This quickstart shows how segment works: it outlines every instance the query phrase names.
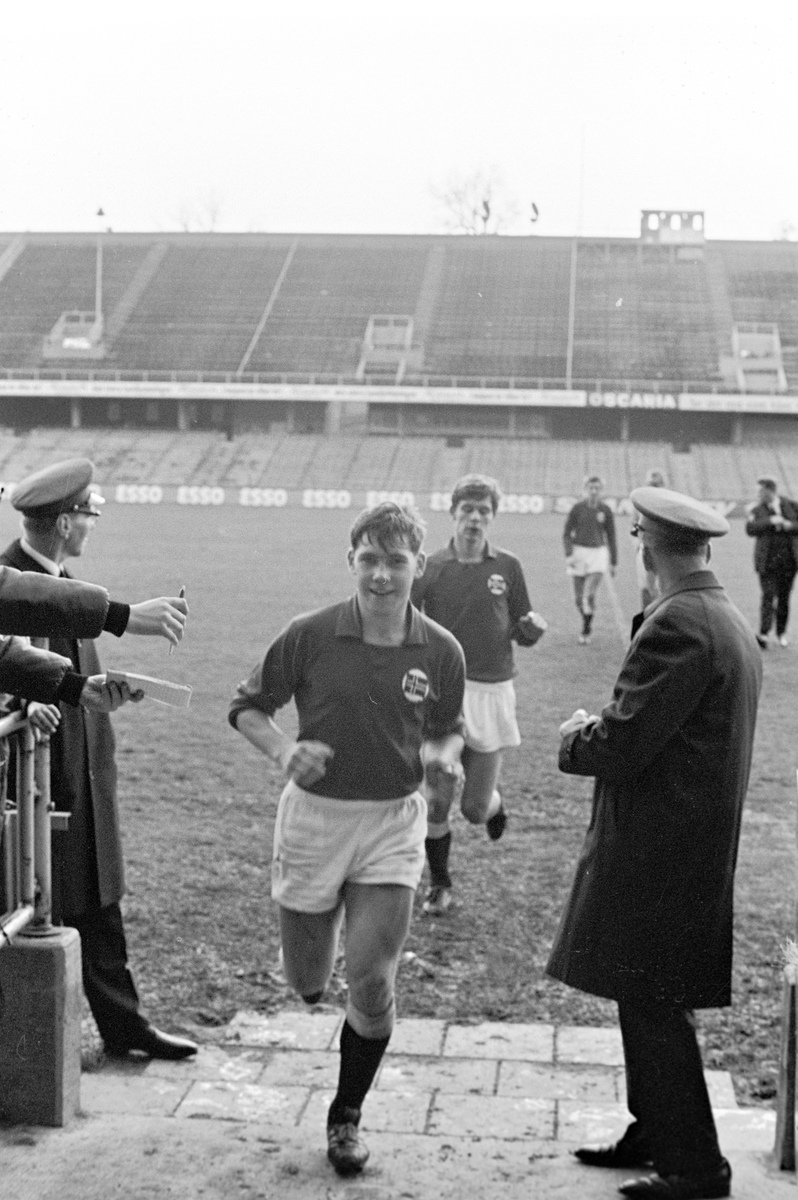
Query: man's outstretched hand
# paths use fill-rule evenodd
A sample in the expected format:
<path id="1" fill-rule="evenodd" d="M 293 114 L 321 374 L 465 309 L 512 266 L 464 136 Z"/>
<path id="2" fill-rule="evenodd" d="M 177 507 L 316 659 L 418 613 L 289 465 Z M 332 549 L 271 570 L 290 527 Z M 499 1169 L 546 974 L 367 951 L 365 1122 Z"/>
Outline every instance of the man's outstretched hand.
<path id="1" fill-rule="evenodd" d="M 108 682 L 103 674 L 88 677 L 81 693 L 80 705 L 89 711 L 108 713 L 114 711 L 127 702 L 137 703 L 144 698 L 144 692 L 140 690 L 132 691 L 128 683 L 114 681 Z"/>
<path id="2" fill-rule="evenodd" d="M 130 615 L 126 629 L 127 633 L 144 636 L 162 636 L 173 646 L 178 645 L 183 636 L 189 611 L 187 602 L 184 597 L 159 597 L 130 606 Z"/>

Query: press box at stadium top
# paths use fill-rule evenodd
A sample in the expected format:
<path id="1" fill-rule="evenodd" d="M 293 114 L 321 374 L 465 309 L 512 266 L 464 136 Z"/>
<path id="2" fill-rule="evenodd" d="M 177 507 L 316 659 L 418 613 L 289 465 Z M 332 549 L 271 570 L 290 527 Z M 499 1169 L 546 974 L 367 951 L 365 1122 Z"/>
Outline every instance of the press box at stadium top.
<path id="1" fill-rule="evenodd" d="M 248 430 L 406 435 L 667 441 L 677 450 L 696 442 L 742 445 L 798 436 L 798 243 L 707 241 L 702 213 L 646 210 L 637 239 L 476 236 L 225 234 L 0 234 L 0 424 L 17 430 L 42 426 L 225 430 L 230 437 Z"/>

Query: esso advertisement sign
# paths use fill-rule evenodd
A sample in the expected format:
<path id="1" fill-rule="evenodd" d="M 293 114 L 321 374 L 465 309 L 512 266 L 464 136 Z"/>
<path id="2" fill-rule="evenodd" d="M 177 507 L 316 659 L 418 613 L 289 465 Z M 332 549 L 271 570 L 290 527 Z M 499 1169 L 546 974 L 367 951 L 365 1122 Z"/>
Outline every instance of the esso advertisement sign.
<path id="1" fill-rule="evenodd" d="M 347 509 L 351 506 L 352 500 L 351 494 L 348 490 L 325 489 L 305 489 L 302 494 L 302 506 L 308 508 L 343 509 Z"/>
<path id="2" fill-rule="evenodd" d="M 188 486 L 184 485 L 177 488 L 177 503 L 184 505 L 222 505 L 225 501 L 224 489 L 220 487 L 204 486 Z"/>
<path id="3" fill-rule="evenodd" d="M 116 486 L 114 494 L 116 502 L 132 504 L 160 504 L 163 499 L 163 489 L 158 485 L 143 485 L 121 484 Z"/>
<path id="4" fill-rule="evenodd" d="M 500 496 L 499 512 L 532 515 L 542 514 L 546 510 L 546 501 L 543 496 L 536 494 L 523 494 L 510 493 Z M 451 493 L 443 492 L 434 492 L 430 494 L 429 506 L 432 511 L 447 512 L 451 510 Z"/>
<path id="5" fill-rule="evenodd" d="M 288 502 L 288 494 L 286 490 L 281 488 L 267 488 L 245 487 L 239 490 L 239 502 L 240 506 L 263 507 L 285 507 Z"/>
<path id="6" fill-rule="evenodd" d="M 545 502 L 542 496 L 535 494 L 516 494 L 511 493 L 500 496 L 498 512 L 503 513 L 536 514 L 544 513 L 545 508 Z"/>
<path id="7" fill-rule="evenodd" d="M 415 506 L 415 497 L 413 492 L 407 491 L 376 491 L 372 490 L 367 492 L 366 497 L 366 507 L 370 508 L 381 503 L 392 502 L 398 505 L 411 507 Z"/>

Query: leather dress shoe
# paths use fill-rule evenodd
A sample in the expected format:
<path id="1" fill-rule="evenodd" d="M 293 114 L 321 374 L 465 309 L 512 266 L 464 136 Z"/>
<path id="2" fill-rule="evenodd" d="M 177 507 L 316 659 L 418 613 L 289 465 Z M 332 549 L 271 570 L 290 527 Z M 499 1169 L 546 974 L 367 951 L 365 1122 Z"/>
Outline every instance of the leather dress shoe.
<path id="1" fill-rule="evenodd" d="M 620 1185 L 619 1190 L 622 1194 L 635 1200 L 715 1200 L 729 1196 L 731 1191 L 731 1170 L 728 1161 L 723 1159 L 721 1165 L 713 1171 L 690 1174 L 678 1174 L 661 1176 L 656 1174 L 626 1181 Z"/>
<path id="2" fill-rule="evenodd" d="M 139 1051 L 153 1058 L 168 1060 L 181 1060 L 197 1053 L 198 1045 L 191 1040 L 162 1032 L 152 1026 L 148 1026 L 135 1035 L 130 1041 L 123 1043 L 104 1042 L 105 1054 L 111 1057 L 125 1057 L 132 1051 Z"/>
<path id="3" fill-rule="evenodd" d="M 604 1146 L 585 1146 L 574 1151 L 576 1157 L 585 1165 L 609 1168 L 626 1168 L 652 1165 L 652 1160 L 644 1143 L 640 1140 L 622 1138 L 616 1143 Z"/>

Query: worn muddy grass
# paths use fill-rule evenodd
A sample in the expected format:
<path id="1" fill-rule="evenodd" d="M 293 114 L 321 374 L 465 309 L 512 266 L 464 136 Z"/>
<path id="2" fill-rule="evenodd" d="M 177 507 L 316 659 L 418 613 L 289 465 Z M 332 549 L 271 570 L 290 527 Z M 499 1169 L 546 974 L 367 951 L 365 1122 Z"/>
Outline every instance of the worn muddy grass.
<path id="1" fill-rule="evenodd" d="M 115 716 L 128 879 L 126 914 L 132 959 L 143 1003 L 154 1020 L 171 1028 L 212 1029 L 244 1006 L 268 1011 L 294 1001 L 277 974 L 277 926 L 268 894 L 270 838 L 280 779 L 225 721 L 229 694 L 291 614 L 342 598 L 350 589 L 343 557 L 351 514 L 290 510 L 142 508 L 109 504 L 80 566 L 84 577 L 107 584 L 116 598 L 133 599 L 186 587 L 191 609 L 190 632 L 178 653 L 140 639 L 101 638 L 103 662 L 192 684 L 194 695 L 188 712 L 145 702 Z M 615 1006 L 545 980 L 543 970 L 589 815 L 591 781 L 563 776 L 556 771 L 557 725 L 580 704 L 593 711 L 607 699 L 624 649 L 621 630 L 636 609 L 632 542 L 621 532 L 622 563 L 615 584 L 617 607 L 603 586 L 593 645 L 581 648 L 560 549 L 561 517 L 504 517 L 496 523 L 496 540 L 522 556 L 535 607 L 550 619 L 550 631 L 535 649 L 518 651 L 518 694 L 524 745 L 508 757 L 502 785 L 511 819 L 507 834 L 497 845 L 458 818 L 454 835 L 455 904 L 442 920 L 416 915 L 398 985 L 399 1013 L 464 1021 L 499 1020 L 611 1024 Z M 745 817 L 738 874 L 734 1008 L 701 1016 L 707 1065 L 732 1071 L 741 1104 L 772 1102 L 779 1043 L 781 943 L 794 932 L 795 820 L 795 684 L 798 648 L 768 652 L 752 782 Z M 756 616 L 757 591 L 750 544 L 739 523 L 716 549 L 713 565 L 749 619 Z M 429 545 L 434 548 L 449 535 L 446 517 L 431 515 Z M 16 532 L 13 513 L 0 512 L 0 529 L 8 541 Z"/>

